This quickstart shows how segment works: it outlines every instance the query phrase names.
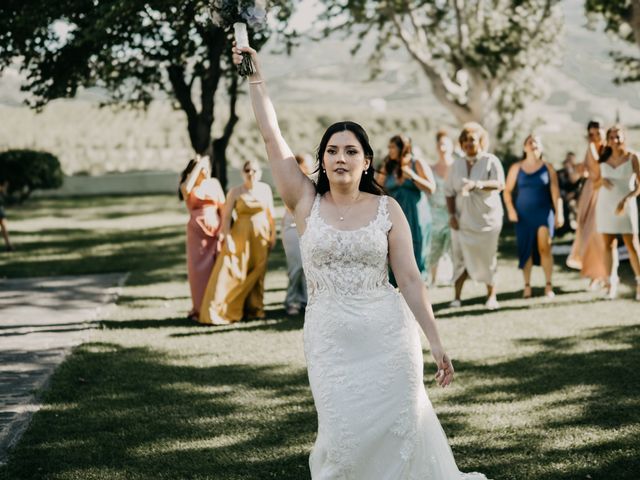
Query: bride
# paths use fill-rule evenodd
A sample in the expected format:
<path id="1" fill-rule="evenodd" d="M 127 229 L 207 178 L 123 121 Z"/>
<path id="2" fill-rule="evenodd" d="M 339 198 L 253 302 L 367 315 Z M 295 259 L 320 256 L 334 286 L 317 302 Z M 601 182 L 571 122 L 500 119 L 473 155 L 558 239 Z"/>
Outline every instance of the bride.
<path id="1" fill-rule="evenodd" d="M 418 324 L 425 333 L 438 368 L 435 377 L 438 385 L 445 387 L 451 383 L 455 371 L 441 343 L 429 299 L 413 255 L 410 229 L 403 213 L 396 201 L 384 195 L 373 179 L 373 151 L 364 130 L 356 123 L 345 121 L 330 126 L 322 137 L 317 154 L 319 165 L 317 184 L 312 183 L 299 169 L 292 152 L 282 136 L 255 50 L 233 47 L 233 61 L 239 65 L 242 52 L 249 52 L 256 68 L 249 80 L 250 95 L 256 120 L 264 141 L 277 189 L 296 219 L 309 296 L 304 325 L 304 347 L 310 384 L 318 416 L 318 433 L 309 463 L 313 480 L 432 480 L 485 479 L 484 475 L 459 473 L 449 446 L 423 385 L 423 361 Z M 397 280 L 400 294 L 388 282 L 387 258 Z"/>

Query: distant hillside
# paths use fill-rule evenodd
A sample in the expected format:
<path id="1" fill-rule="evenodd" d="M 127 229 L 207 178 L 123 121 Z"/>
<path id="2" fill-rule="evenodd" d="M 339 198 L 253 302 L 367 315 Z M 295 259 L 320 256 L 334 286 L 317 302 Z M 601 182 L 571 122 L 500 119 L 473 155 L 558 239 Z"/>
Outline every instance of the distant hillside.
<path id="1" fill-rule="evenodd" d="M 268 46 L 263 53 L 270 86 L 287 138 L 296 150 L 312 151 L 325 126 L 332 121 L 349 118 L 359 121 L 367 127 L 379 154 L 383 153 L 388 137 L 399 131 L 409 134 L 428 156 L 433 156 L 433 133 L 441 126 L 457 129 L 452 117 L 431 95 L 430 86 L 415 64 L 400 50 L 389 53 L 383 76 L 370 81 L 366 60 L 372 41 L 365 41 L 361 52 L 353 59 L 349 53 L 350 41 L 337 36 L 320 42 L 307 42 L 290 56 L 274 55 Z M 0 148 L 28 147 L 45 149 L 59 155 L 66 173 L 158 169 L 179 170 L 191 153 L 183 113 L 173 110 L 166 100 L 156 100 L 147 113 L 125 111 L 116 113 L 96 106 L 102 95 L 100 91 L 85 91 L 74 100 L 52 102 L 39 116 L 21 105 L 24 95 L 20 90 L 21 77 L 10 69 L 0 80 L 0 113 L 4 121 L 0 133 Z M 566 24 L 564 35 L 564 52 L 549 52 L 559 56 L 559 65 L 548 72 L 549 94 L 546 101 L 532 107 L 529 113 L 539 126 L 538 130 L 544 135 L 549 159 L 559 161 L 567 150 L 584 151 L 584 126 L 591 117 L 599 117 L 607 124 L 618 116 L 628 126 L 640 125 L 640 84 L 620 86 L 613 85 L 613 67 L 608 51 L 621 46 L 602 33 L 586 30 L 582 0 L 565 0 L 564 5 Z M 247 157 L 263 158 L 264 154 L 244 96 L 240 106 L 240 120 L 229 151 L 232 163 L 237 166 Z M 640 149 L 640 132 L 632 131 L 633 145 Z M 214 129 L 221 130 L 224 118 L 219 114 Z M 224 95 L 220 91 L 219 104 L 225 105 Z"/>

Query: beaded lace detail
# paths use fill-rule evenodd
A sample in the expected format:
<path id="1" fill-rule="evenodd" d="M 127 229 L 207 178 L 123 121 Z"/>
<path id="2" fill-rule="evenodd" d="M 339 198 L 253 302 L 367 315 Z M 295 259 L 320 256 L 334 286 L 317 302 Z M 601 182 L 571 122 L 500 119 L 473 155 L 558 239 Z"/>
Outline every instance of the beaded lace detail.
<path id="1" fill-rule="evenodd" d="M 313 303 L 318 296 L 324 293 L 340 296 L 369 295 L 371 291 L 379 288 L 388 289 L 392 288 L 388 281 L 388 264 L 387 260 L 388 244 L 387 235 L 392 225 L 388 213 L 388 197 L 384 196 L 380 197 L 376 216 L 368 225 L 354 230 L 340 230 L 328 224 L 319 214 L 320 195 L 317 195 L 306 223 L 306 229 L 300 239 L 301 253 L 307 282 L 309 305 Z"/>
<path id="2" fill-rule="evenodd" d="M 348 480 L 467 480 L 487 480 L 481 475 L 463 476 L 458 470 L 444 434 L 426 394 L 423 384 L 423 358 L 417 323 L 402 296 L 388 282 L 388 233 L 392 225 L 388 214 L 388 196 L 380 197 L 376 215 L 366 226 L 353 230 L 341 230 L 328 224 L 319 214 L 320 196 L 316 196 L 300 242 L 303 264 L 308 286 L 308 299 L 304 327 L 304 349 L 310 383 L 318 416 L 318 433 L 310 459 L 311 476 L 315 479 Z"/>

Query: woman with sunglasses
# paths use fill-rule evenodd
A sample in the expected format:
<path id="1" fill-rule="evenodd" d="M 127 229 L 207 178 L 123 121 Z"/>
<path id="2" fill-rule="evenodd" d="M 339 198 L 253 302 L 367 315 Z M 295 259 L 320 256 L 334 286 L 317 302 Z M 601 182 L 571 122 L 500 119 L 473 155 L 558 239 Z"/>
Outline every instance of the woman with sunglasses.
<path id="1" fill-rule="evenodd" d="M 264 293 L 264 282 L 267 266 L 268 253 L 275 246 L 276 238 L 272 189 L 265 183 L 259 181 L 261 172 L 259 165 L 254 161 L 246 161 L 242 170 L 243 183 L 233 188 L 228 192 L 222 222 L 222 250 L 217 259 L 208 283 L 200 311 L 200 323 L 218 325 L 223 325 L 239 321 L 245 318 L 265 318 L 263 299 Z"/>

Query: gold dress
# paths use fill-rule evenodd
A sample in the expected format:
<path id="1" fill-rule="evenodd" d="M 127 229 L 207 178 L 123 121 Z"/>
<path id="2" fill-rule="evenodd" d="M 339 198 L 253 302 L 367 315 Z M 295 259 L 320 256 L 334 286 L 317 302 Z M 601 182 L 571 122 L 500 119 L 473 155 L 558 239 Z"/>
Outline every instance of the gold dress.
<path id="1" fill-rule="evenodd" d="M 270 228 L 269 212 L 265 204 L 249 194 L 243 194 L 236 201 L 234 208 L 237 216 L 220 253 L 217 258 L 206 288 L 200 311 L 199 323 L 208 324 L 236 322 L 245 317 L 263 318 L 264 314 L 263 298 L 264 294 L 264 280 L 266 272 L 269 249 Z"/>

